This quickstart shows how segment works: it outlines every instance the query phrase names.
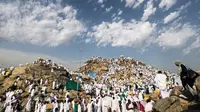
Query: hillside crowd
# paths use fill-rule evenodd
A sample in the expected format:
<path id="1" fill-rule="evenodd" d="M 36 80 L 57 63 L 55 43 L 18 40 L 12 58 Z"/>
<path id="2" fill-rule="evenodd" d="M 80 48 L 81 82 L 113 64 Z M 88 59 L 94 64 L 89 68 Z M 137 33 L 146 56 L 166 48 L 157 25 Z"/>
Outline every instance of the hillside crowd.
<path id="1" fill-rule="evenodd" d="M 174 77 L 168 77 L 168 73 L 157 70 L 154 78 L 153 76 L 147 74 L 149 73 L 154 74 L 156 71 L 149 71 L 153 69 L 147 67 L 139 66 L 133 71 L 137 73 L 133 80 L 138 80 L 142 78 L 140 77 L 148 76 L 141 81 L 146 83 L 137 82 L 136 81 L 131 84 L 124 80 L 123 83 L 114 78 L 111 79 L 107 77 L 104 81 L 100 82 L 95 81 L 91 83 L 82 83 L 82 89 L 76 97 L 68 90 L 66 90 L 65 86 L 60 86 L 61 84 L 58 79 L 51 82 L 46 79 L 35 80 L 34 78 L 30 79 L 22 79 L 19 77 L 15 80 L 14 84 L 7 90 L 5 94 L 1 95 L 0 102 L 0 112 L 4 111 L 7 112 L 19 112 L 23 111 L 28 112 L 149 112 L 153 111 L 153 107 L 155 103 L 155 99 L 159 99 L 168 97 L 171 90 L 177 84 L 173 78 Z M 53 64 L 50 60 L 45 61 L 43 60 L 38 60 L 33 63 L 42 63 L 46 65 Z M 23 80 L 24 84 L 24 88 L 19 87 L 18 80 Z M 136 75 L 142 73 L 140 72 L 146 72 L 143 75 Z M 90 97 L 84 97 L 88 95 Z M 154 97 L 151 96 L 154 95 Z"/>

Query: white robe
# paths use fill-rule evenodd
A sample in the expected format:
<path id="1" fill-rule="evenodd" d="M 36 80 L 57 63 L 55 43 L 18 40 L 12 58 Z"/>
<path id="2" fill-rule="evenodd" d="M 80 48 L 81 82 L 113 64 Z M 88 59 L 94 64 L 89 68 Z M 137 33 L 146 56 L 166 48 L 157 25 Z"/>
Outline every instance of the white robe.
<path id="1" fill-rule="evenodd" d="M 46 79 L 45 84 L 48 84 L 48 80 L 47 81 Z"/>
<path id="2" fill-rule="evenodd" d="M 69 111 L 69 107 L 70 103 L 68 103 L 68 101 L 64 103 L 64 112 L 65 112 Z"/>
<path id="3" fill-rule="evenodd" d="M 43 86 L 42 88 L 43 94 L 44 94 L 46 90 L 46 86 Z"/>
<path id="4" fill-rule="evenodd" d="M 108 109 L 112 107 L 112 98 L 108 96 L 105 96 L 103 99 L 102 104 L 103 112 L 108 112 Z"/>
<path id="5" fill-rule="evenodd" d="M 63 112 L 64 106 L 64 105 L 61 101 L 60 106 L 60 112 Z"/>
<path id="6" fill-rule="evenodd" d="M 53 104 L 53 112 L 55 112 L 55 109 L 58 108 L 58 103 L 56 102 L 54 103 Z"/>
<path id="7" fill-rule="evenodd" d="M 128 107 L 130 108 L 134 108 L 134 106 L 131 102 Z M 126 112 L 134 112 L 134 110 L 126 110 Z"/>
<path id="8" fill-rule="evenodd" d="M 122 101 L 122 112 L 126 112 L 126 103 L 124 99 Z"/>
<path id="9" fill-rule="evenodd" d="M 140 92 L 138 98 L 139 96 L 139 100 L 142 101 L 143 101 L 143 96 L 142 92 Z"/>
<path id="10" fill-rule="evenodd" d="M 52 89 L 54 90 L 55 88 L 55 81 L 53 81 Z"/>
<path id="11" fill-rule="evenodd" d="M 102 104 L 101 105 L 101 101 L 100 98 L 97 105 L 98 107 L 97 112 L 101 112 L 101 108 Z"/>
<path id="12" fill-rule="evenodd" d="M 30 93 L 32 89 L 33 84 L 32 84 L 30 85 L 29 86 L 29 91 L 28 92 Z"/>
<path id="13" fill-rule="evenodd" d="M 88 103 L 87 107 L 88 111 L 86 112 L 92 112 L 92 102 L 90 103 Z"/>
<path id="14" fill-rule="evenodd" d="M 153 90 L 151 86 L 148 86 L 149 92 L 149 93 L 153 93 Z"/>
<path id="15" fill-rule="evenodd" d="M 31 97 L 33 97 L 35 93 L 35 89 L 32 89 L 31 92 Z"/>
<path id="16" fill-rule="evenodd" d="M 117 99 L 113 99 L 115 100 L 112 100 L 112 112 L 116 111 L 114 112 L 120 112 L 119 109 L 119 103 Z"/>
<path id="17" fill-rule="evenodd" d="M 56 84 L 56 89 L 60 88 L 59 87 L 59 84 Z"/>
<path id="18" fill-rule="evenodd" d="M 40 80 L 40 85 L 42 85 L 43 81 L 43 79 Z"/>
<path id="19" fill-rule="evenodd" d="M 96 89 L 96 95 L 97 97 L 100 93 L 100 91 L 97 87 Z"/>
<path id="20" fill-rule="evenodd" d="M 26 107 L 26 111 L 31 112 L 31 100 L 29 99 L 27 103 L 25 109 Z"/>
<path id="21" fill-rule="evenodd" d="M 154 79 L 156 83 L 156 86 L 161 90 L 165 90 L 166 88 L 166 86 L 167 78 L 165 74 L 158 74 L 154 77 L 156 78 Z"/>
<path id="22" fill-rule="evenodd" d="M 78 108 L 78 112 L 81 112 L 81 105 L 79 103 Z"/>
<path id="23" fill-rule="evenodd" d="M 166 90 L 162 90 L 161 93 L 162 98 L 166 98 L 169 97 L 170 94 L 171 93 Z"/>
<path id="24" fill-rule="evenodd" d="M 150 102 L 146 104 L 145 107 L 145 112 L 151 112 L 153 110 L 153 106 L 152 102 Z"/>
<path id="25" fill-rule="evenodd" d="M 46 112 L 46 105 L 44 103 L 41 108 L 41 112 Z"/>
<path id="26" fill-rule="evenodd" d="M 39 103 L 37 104 L 37 108 L 36 112 L 40 112 L 42 106 L 41 103 Z"/>
<path id="27" fill-rule="evenodd" d="M 5 110 L 5 112 L 13 112 L 13 109 L 11 105 L 8 105 Z"/>

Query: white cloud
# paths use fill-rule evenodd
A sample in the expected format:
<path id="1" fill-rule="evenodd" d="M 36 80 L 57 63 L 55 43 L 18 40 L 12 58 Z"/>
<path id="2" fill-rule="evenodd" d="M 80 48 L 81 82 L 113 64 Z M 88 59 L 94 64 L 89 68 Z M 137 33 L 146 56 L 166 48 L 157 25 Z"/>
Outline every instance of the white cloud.
<path id="1" fill-rule="evenodd" d="M 119 17 L 115 17 L 111 20 L 114 21 L 118 21 L 122 19 Z"/>
<path id="2" fill-rule="evenodd" d="M 164 47 L 172 48 L 181 47 L 186 44 L 186 43 L 188 40 L 196 35 L 196 32 L 195 27 L 189 24 L 174 24 L 170 26 L 168 27 L 170 28 L 165 28 L 160 31 L 160 34 L 156 40 L 156 42 L 159 46 Z"/>
<path id="3" fill-rule="evenodd" d="M 112 18 L 116 16 L 116 13 L 113 13 L 111 17 L 112 17 Z"/>
<path id="4" fill-rule="evenodd" d="M 6 49 L 0 48 L 1 55 L 0 56 L 0 62 L 1 62 L 0 66 L 7 67 L 12 66 L 16 66 L 20 64 L 24 64 L 33 62 L 35 60 L 39 57 L 51 59 L 53 61 L 57 63 L 60 63 L 69 68 L 74 70 L 78 68 L 79 63 L 78 63 L 74 60 L 75 61 L 69 60 L 63 60 L 53 56 L 45 55 L 47 54 L 35 53 L 25 52 L 13 50 Z M 16 56 L 13 59 L 12 55 Z"/>
<path id="5" fill-rule="evenodd" d="M 169 15 L 164 18 L 164 24 L 166 24 L 170 22 L 171 21 L 172 21 L 178 17 L 179 17 L 180 14 L 182 10 L 186 9 L 190 4 L 191 6 L 191 1 L 188 2 L 184 5 L 179 8 L 178 11 L 173 12 L 169 14 Z"/>
<path id="6" fill-rule="evenodd" d="M 98 0 L 98 3 L 102 4 L 104 1 L 105 0 Z"/>
<path id="7" fill-rule="evenodd" d="M 101 8 L 104 8 L 106 6 L 103 4 L 102 3 Z"/>
<path id="8" fill-rule="evenodd" d="M 120 1 L 123 2 L 123 0 Z"/>
<path id="9" fill-rule="evenodd" d="M 109 8 L 106 8 L 106 12 L 110 12 L 113 8 L 111 5 Z"/>
<path id="10" fill-rule="evenodd" d="M 164 18 L 164 24 L 166 24 L 175 19 L 178 17 L 179 17 L 180 13 L 180 11 L 176 11 L 169 14 L 169 15 Z"/>
<path id="11" fill-rule="evenodd" d="M 144 11 L 143 16 L 141 19 L 142 21 L 146 21 L 150 16 L 155 14 L 156 10 L 157 9 L 153 7 L 153 0 L 149 0 L 151 1 L 148 1 L 146 7 Z"/>
<path id="12" fill-rule="evenodd" d="M 120 15 L 124 12 L 122 10 L 119 10 L 118 15 Z"/>
<path id="13" fill-rule="evenodd" d="M 125 0 L 126 4 L 125 6 L 128 7 L 132 7 L 134 5 L 135 1 L 136 0 Z"/>
<path id="14" fill-rule="evenodd" d="M 101 45 L 105 46 L 109 44 L 110 44 L 113 46 L 135 46 L 140 45 L 146 43 L 151 36 L 152 32 L 155 30 L 156 24 L 152 24 L 148 22 L 144 22 L 140 21 L 132 20 L 129 22 L 123 22 L 122 20 L 118 22 L 111 22 L 113 23 L 107 22 L 102 22 L 102 24 L 97 25 L 93 27 L 93 32 L 88 32 L 88 36 L 90 37 L 94 37 L 97 43 L 97 45 Z"/>
<path id="15" fill-rule="evenodd" d="M 85 42 L 87 44 L 91 42 L 91 39 L 86 39 Z"/>
<path id="16" fill-rule="evenodd" d="M 92 10 L 97 11 L 97 8 L 96 7 Z"/>
<path id="17" fill-rule="evenodd" d="M 138 6 L 144 2 L 144 0 L 137 0 L 133 6 L 133 8 L 137 8 Z"/>
<path id="18" fill-rule="evenodd" d="M 195 41 L 187 48 L 183 50 L 183 52 L 185 55 L 190 53 L 192 50 L 200 48 L 200 37 L 197 37 L 196 40 L 197 41 Z"/>
<path id="19" fill-rule="evenodd" d="M 17 1 L 15 2 L 3 3 L 2 1 L 0 4 L 0 16 L 0 32 L 6 32 L 1 36 L 4 38 L 8 40 L 31 43 L 36 45 L 40 45 L 57 46 L 61 44 L 65 44 L 70 42 L 74 37 L 81 36 L 82 33 L 86 31 L 86 29 L 84 25 L 80 20 L 76 19 L 77 11 L 77 10 L 70 6 L 66 5 L 65 7 L 61 7 L 60 5 L 52 4 L 52 3 L 46 6 L 43 5 L 39 2 L 34 2 L 26 1 L 22 3 L 21 1 Z"/>
<path id="20" fill-rule="evenodd" d="M 165 10 L 167 10 L 173 6 L 175 3 L 176 5 L 177 0 L 161 0 L 160 5 L 159 3 L 159 8 L 165 8 Z"/>
<path id="21" fill-rule="evenodd" d="M 128 7 L 132 7 L 134 9 L 138 7 L 138 6 L 144 2 L 144 0 L 125 0 L 126 4 L 125 6 Z"/>
<path id="22" fill-rule="evenodd" d="M 192 4 L 190 0 L 189 2 L 188 2 L 184 5 L 182 5 L 179 9 L 179 10 L 183 10 L 190 6 Z"/>

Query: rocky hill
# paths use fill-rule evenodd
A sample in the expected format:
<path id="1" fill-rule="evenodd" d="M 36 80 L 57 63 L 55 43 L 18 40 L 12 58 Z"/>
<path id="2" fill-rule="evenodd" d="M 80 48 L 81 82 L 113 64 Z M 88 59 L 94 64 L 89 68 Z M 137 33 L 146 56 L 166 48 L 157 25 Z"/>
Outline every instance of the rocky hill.
<path id="1" fill-rule="evenodd" d="M 80 72 L 84 74 L 86 73 L 95 72 L 97 73 L 97 77 L 98 81 L 101 81 L 104 75 L 108 76 L 110 78 L 115 78 L 118 80 L 129 80 L 132 78 L 137 78 L 139 76 L 144 76 L 141 78 L 148 79 L 152 79 L 155 75 L 159 69 L 156 69 L 156 68 L 139 61 L 135 60 L 134 59 L 129 57 L 124 57 L 122 56 L 118 58 L 107 59 L 99 57 L 93 57 L 85 62 L 83 66 L 79 69 Z M 170 76 L 176 75 L 175 74 L 165 70 L 162 70 L 162 71 L 167 73 Z M 146 81 L 145 79 L 144 82 Z M 137 77 L 135 77 L 136 75 Z"/>
<path id="2" fill-rule="evenodd" d="M 67 91 L 63 94 L 61 94 L 57 91 L 51 89 L 53 81 L 57 79 L 60 84 L 65 85 L 66 83 L 66 78 L 70 77 L 74 80 L 76 80 L 77 75 L 81 75 L 83 79 L 83 82 L 91 82 L 94 80 L 88 76 L 84 75 L 84 74 L 92 72 L 97 72 L 97 79 L 96 77 L 97 82 L 101 82 L 104 76 L 108 76 L 108 79 L 113 79 L 111 78 L 117 79 L 117 82 L 130 83 L 138 82 L 140 84 L 148 84 L 153 83 L 153 79 L 155 75 L 159 69 L 133 59 L 129 57 L 120 57 L 115 59 L 106 59 L 99 57 L 94 57 L 85 62 L 85 63 L 78 71 L 73 74 L 69 74 L 69 72 L 62 65 L 58 65 L 49 61 L 40 60 L 33 63 L 15 67 L 13 71 L 8 73 L 4 75 L 0 75 L 0 97 L 5 99 L 5 92 L 12 88 L 16 87 L 24 91 L 21 96 L 22 102 L 22 106 L 26 105 L 26 100 L 30 93 L 28 93 L 30 83 L 27 83 L 27 81 L 32 81 L 41 89 L 42 87 L 40 84 L 41 79 L 43 79 L 43 83 L 47 88 L 47 92 L 48 96 L 52 92 L 58 96 L 58 99 L 63 99 L 66 92 L 69 92 L 71 96 L 75 98 L 79 92 L 73 91 Z M 171 110 L 175 110 L 175 106 L 180 110 L 188 110 L 192 106 L 197 105 L 197 103 L 193 103 L 188 100 L 184 100 L 183 98 L 179 98 L 179 96 L 182 92 L 182 88 L 173 88 L 171 95 L 168 99 L 159 100 L 156 104 L 155 108 L 161 112 L 165 110 L 172 112 Z M 161 70 L 167 73 L 167 75 L 171 77 L 177 74 L 175 74 L 165 70 Z M 149 96 L 153 99 L 157 99 L 159 95 L 153 94 Z M 80 96 L 88 100 L 90 96 L 83 94 Z M 165 106 L 160 105 L 166 102 Z M 42 94 L 38 92 L 36 96 Z M 49 82 L 45 83 L 47 79 Z"/>
<path id="3" fill-rule="evenodd" d="M 74 98 L 78 95 L 77 91 L 72 90 L 64 91 L 64 93 L 63 94 L 59 94 L 62 93 L 56 90 L 52 90 L 52 85 L 54 80 L 55 81 L 56 79 L 56 83 L 57 83 L 64 88 L 64 87 L 66 84 L 66 79 L 70 77 L 73 79 L 76 79 L 74 74 L 72 77 L 67 70 L 63 67 L 59 65 L 53 64 L 47 64 L 46 62 L 44 63 L 33 63 L 15 67 L 13 71 L 8 74 L 2 75 L 1 73 L 0 78 L 0 98 L 4 100 L 5 100 L 5 94 L 8 90 L 12 89 L 13 90 L 22 90 L 23 92 L 21 96 L 22 106 L 24 106 L 25 105 L 27 101 L 25 100 L 29 97 L 30 93 L 28 92 L 29 90 L 29 85 L 33 84 L 34 86 L 38 86 L 39 88 L 37 89 L 41 90 L 43 86 L 46 86 L 46 95 L 50 95 L 52 92 L 58 96 L 58 99 L 64 99 L 66 92 L 69 92 L 72 98 Z M 37 94 L 36 92 L 36 96 L 40 97 L 42 93 L 38 92 Z M 41 78 L 43 83 L 41 86 Z M 88 96 L 83 96 L 86 97 Z"/>

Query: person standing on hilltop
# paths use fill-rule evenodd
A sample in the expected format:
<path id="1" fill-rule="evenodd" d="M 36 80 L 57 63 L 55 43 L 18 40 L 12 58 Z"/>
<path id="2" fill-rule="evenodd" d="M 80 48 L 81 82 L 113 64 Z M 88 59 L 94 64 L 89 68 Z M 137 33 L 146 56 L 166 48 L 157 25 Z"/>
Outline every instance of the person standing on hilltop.
<path id="1" fill-rule="evenodd" d="M 158 71 L 158 73 L 155 77 L 154 81 L 156 82 L 156 85 L 161 92 L 161 97 L 164 98 L 167 96 L 166 87 L 166 82 L 167 84 L 166 80 L 167 82 L 167 77 L 164 73 L 163 75 L 161 71 Z"/>

